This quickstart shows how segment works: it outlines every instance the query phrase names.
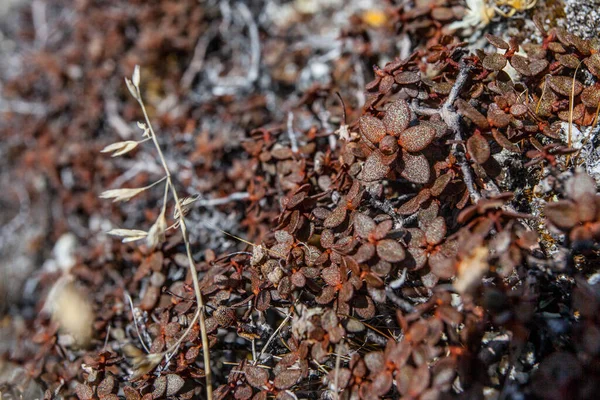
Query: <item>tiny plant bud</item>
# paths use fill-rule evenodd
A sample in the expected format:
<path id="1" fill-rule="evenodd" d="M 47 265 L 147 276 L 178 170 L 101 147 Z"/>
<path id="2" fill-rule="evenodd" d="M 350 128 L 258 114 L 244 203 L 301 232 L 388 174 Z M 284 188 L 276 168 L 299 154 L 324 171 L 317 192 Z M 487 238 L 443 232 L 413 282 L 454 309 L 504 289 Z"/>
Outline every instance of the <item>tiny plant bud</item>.
<path id="1" fill-rule="evenodd" d="M 133 85 L 137 88 L 139 88 L 140 82 L 140 69 L 139 65 L 136 65 L 132 76 L 132 81 Z"/>
<path id="2" fill-rule="evenodd" d="M 137 100 L 139 99 L 138 96 L 135 86 L 133 84 L 130 79 L 126 78 L 125 77 L 125 81 L 128 89 L 133 98 Z"/>
<path id="3" fill-rule="evenodd" d="M 148 232 L 146 239 L 147 244 L 150 249 L 154 249 L 165 241 L 165 233 L 167 228 L 167 224 L 164 212 L 161 212 L 160 216 L 157 219 Z"/>

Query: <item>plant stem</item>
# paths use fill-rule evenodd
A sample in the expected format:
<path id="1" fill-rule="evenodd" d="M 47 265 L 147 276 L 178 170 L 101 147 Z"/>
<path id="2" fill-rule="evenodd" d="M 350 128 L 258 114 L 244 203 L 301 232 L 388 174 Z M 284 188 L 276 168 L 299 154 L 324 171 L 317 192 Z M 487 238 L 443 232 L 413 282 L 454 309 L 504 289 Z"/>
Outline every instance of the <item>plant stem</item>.
<path id="1" fill-rule="evenodd" d="M 196 299 L 198 304 L 200 325 L 200 332 L 203 350 L 203 355 L 205 367 L 206 385 L 206 394 L 208 400 L 213 400 L 212 389 L 212 383 L 208 337 L 206 331 L 204 304 L 199 284 L 198 275 L 193 259 L 186 225 L 184 215 L 178 195 L 173 183 L 171 174 L 147 113 L 140 91 L 139 87 L 136 87 L 137 95 L 137 100 L 141 108 L 153 142 L 166 175 L 167 183 L 171 190 L 179 216 L 179 225 L 184 241 L 189 268 L 193 283 Z"/>

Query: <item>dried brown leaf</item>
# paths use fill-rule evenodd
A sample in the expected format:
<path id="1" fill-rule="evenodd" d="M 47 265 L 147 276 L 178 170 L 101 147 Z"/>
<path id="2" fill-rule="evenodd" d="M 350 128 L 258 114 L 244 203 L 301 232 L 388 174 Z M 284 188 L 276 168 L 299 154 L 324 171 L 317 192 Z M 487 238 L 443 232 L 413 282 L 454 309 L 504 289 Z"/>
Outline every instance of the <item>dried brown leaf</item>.
<path id="1" fill-rule="evenodd" d="M 424 184 L 430 181 L 431 174 L 431 169 L 428 161 L 425 155 L 419 153 L 415 154 L 412 154 L 402 149 L 401 158 L 401 162 L 398 168 L 402 177 L 413 183 Z"/>
<path id="2" fill-rule="evenodd" d="M 493 53 L 486 56 L 482 63 L 483 67 L 490 70 L 497 71 L 503 70 L 507 63 L 507 61 L 504 55 L 497 53 Z"/>
<path id="3" fill-rule="evenodd" d="M 302 374 L 299 369 L 288 369 L 283 371 L 275 377 L 273 384 L 278 389 L 288 389 L 294 385 L 298 382 Z"/>
<path id="4" fill-rule="evenodd" d="M 429 125 L 422 124 L 408 128 L 399 134 L 398 144 L 410 152 L 417 152 L 426 148 L 433 140 L 436 134 L 435 130 Z"/>
<path id="5" fill-rule="evenodd" d="M 411 112 L 408 104 L 404 99 L 399 99 L 394 102 L 387 108 L 386 113 L 383 119 L 383 122 L 387 130 L 390 135 L 397 136 L 407 128 L 412 118 Z"/>
<path id="6" fill-rule="evenodd" d="M 379 241 L 376 246 L 377 254 L 380 258 L 386 261 L 393 263 L 402 261 L 405 257 L 405 253 L 404 249 L 400 243 L 395 240 L 391 239 L 385 239 Z"/>
<path id="7" fill-rule="evenodd" d="M 384 158 L 382 154 L 378 151 L 374 151 L 367 159 L 364 164 L 362 170 L 358 176 L 358 178 L 366 182 L 371 182 L 383 179 L 390 171 L 390 167 L 384 163 Z"/>
<path id="8" fill-rule="evenodd" d="M 268 382 L 269 376 L 268 371 L 262 368 L 250 365 L 246 365 L 244 368 L 245 373 L 247 382 L 252 386 L 258 389 L 262 389 Z"/>
<path id="9" fill-rule="evenodd" d="M 379 143 L 383 138 L 386 134 L 385 124 L 380 119 L 367 115 L 363 115 L 359 120 L 359 128 L 362 135 L 371 142 L 375 144 Z"/>
<path id="10" fill-rule="evenodd" d="M 500 49 L 507 50 L 510 48 L 508 43 L 501 38 L 490 34 L 486 34 L 485 36 L 488 41 L 495 47 Z"/>
<path id="11" fill-rule="evenodd" d="M 475 133 L 474 135 L 470 137 L 467 141 L 467 149 L 471 157 L 479 164 L 483 164 L 489 159 L 490 155 L 490 148 L 487 140 L 479 133 Z"/>
<path id="12" fill-rule="evenodd" d="M 544 210 L 546 216 L 552 224 L 561 229 L 570 229 L 578 223 L 578 218 L 577 207 L 572 201 L 566 200 L 562 200 L 560 201 L 552 202 L 547 204 Z"/>
<path id="13" fill-rule="evenodd" d="M 371 232 L 372 232 L 376 225 L 372 218 L 363 213 L 357 213 L 354 218 L 354 228 L 357 235 L 362 238 L 368 238 Z"/>
<path id="14" fill-rule="evenodd" d="M 342 224 L 345 220 L 347 211 L 345 205 L 340 203 L 326 219 L 324 220 L 323 225 L 326 228 L 334 228 Z"/>
<path id="15" fill-rule="evenodd" d="M 548 85 L 552 88 L 554 92 L 558 93 L 564 96 L 570 96 L 571 94 L 572 86 L 574 81 L 574 95 L 576 96 L 580 94 L 583 89 L 583 85 L 577 80 L 572 77 L 564 76 L 550 76 L 548 79 Z"/>

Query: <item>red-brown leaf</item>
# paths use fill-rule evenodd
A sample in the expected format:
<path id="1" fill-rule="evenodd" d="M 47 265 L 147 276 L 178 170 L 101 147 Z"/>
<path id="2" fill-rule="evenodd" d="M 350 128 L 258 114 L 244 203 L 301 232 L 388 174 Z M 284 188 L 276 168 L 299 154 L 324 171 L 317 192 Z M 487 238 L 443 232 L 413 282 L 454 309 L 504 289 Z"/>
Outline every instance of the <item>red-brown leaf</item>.
<path id="1" fill-rule="evenodd" d="M 407 129 L 400 133 L 398 143 L 405 149 L 410 152 L 417 152 L 424 149 L 432 142 L 435 137 L 436 132 L 435 129 L 428 125 L 422 124 L 407 128 Z"/>
<path id="2" fill-rule="evenodd" d="M 385 358 L 383 352 L 377 351 L 367 353 L 364 357 L 364 360 L 366 365 L 370 372 L 374 375 L 380 372 L 385 366 Z"/>
<path id="3" fill-rule="evenodd" d="M 262 368 L 249 365 L 246 365 L 244 369 L 246 375 L 246 379 L 249 384 L 256 388 L 260 389 L 267 384 L 269 376 L 268 371 Z"/>
<path id="4" fill-rule="evenodd" d="M 489 159 L 490 155 L 490 148 L 487 140 L 480 133 L 476 133 L 467 140 L 467 149 L 472 158 L 480 165 L 485 163 Z"/>
<path id="5" fill-rule="evenodd" d="M 398 167 L 401 171 L 401 176 L 413 183 L 424 184 L 428 182 L 431 176 L 431 170 L 427 158 L 422 154 L 412 154 L 402 149 L 401 159 L 401 163 Z"/>
<path id="6" fill-rule="evenodd" d="M 383 121 L 388 133 L 392 135 L 397 136 L 407 128 L 412 117 L 408 103 L 404 100 L 400 99 L 391 104 L 386 111 Z"/>
<path id="7" fill-rule="evenodd" d="M 331 286 L 335 286 L 341 282 L 340 268 L 335 265 L 331 266 L 323 269 L 321 274 L 323 279 L 327 284 Z"/>
<path id="8" fill-rule="evenodd" d="M 577 208 L 573 202 L 566 200 L 562 200 L 556 202 L 548 203 L 545 208 L 544 212 L 546 216 L 550 221 L 553 224 L 559 228 L 564 229 L 569 229 L 576 225 L 578 221 Z"/>
<path id="9" fill-rule="evenodd" d="M 278 389 L 288 389 L 297 383 L 301 376 L 301 371 L 298 369 L 287 369 L 282 372 L 275 377 L 273 384 Z"/>
<path id="10" fill-rule="evenodd" d="M 475 125 L 481 129 L 485 129 L 489 128 L 489 124 L 486 117 L 482 114 L 474 107 L 469 103 L 459 98 L 456 102 L 457 109 L 460 114 L 466 117 L 474 123 Z"/>
<path id="11" fill-rule="evenodd" d="M 346 217 L 346 212 L 347 212 L 345 204 L 340 203 L 324 221 L 322 225 L 326 228 L 334 228 L 338 226 L 343 223 Z"/>
<path id="12" fill-rule="evenodd" d="M 442 241 L 446 234 L 446 225 L 445 221 L 443 217 L 439 216 L 439 217 L 435 218 L 432 222 L 428 224 L 424 231 L 426 239 L 429 244 L 437 245 Z"/>
<path id="13" fill-rule="evenodd" d="M 560 94 L 564 96 L 571 96 L 572 86 L 574 83 L 574 95 L 576 96 L 580 94 L 583 89 L 583 85 L 575 79 L 574 81 L 572 77 L 564 76 L 550 76 L 548 79 L 548 84 L 555 92 Z"/>
<path id="14" fill-rule="evenodd" d="M 368 238 L 370 234 L 376 226 L 372 218 L 371 218 L 365 214 L 361 213 L 357 213 L 354 218 L 354 228 L 357 235 L 362 238 Z"/>
<path id="15" fill-rule="evenodd" d="M 380 258 L 386 261 L 394 263 L 402 261 L 405 257 L 405 253 L 404 249 L 400 243 L 395 240 L 391 239 L 380 240 L 377 244 L 377 253 Z"/>
<path id="16" fill-rule="evenodd" d="M 485 36 L 488 41 L 495 47 L 500 49 L 507 50 L 510 48 L 508 43 L 499 37 L 490 34 L 486 34 Z"/>
<path id="17" fill-rule="evenodd" d="M 385 162 L 385 156 L 378 151 L 374 151 L 367 159 L 364 164 L 361 172 L 359 173 L 358 178 L 366 182 L 371 182 L 383 179 L 390 171 L 390 167 Z"/>
<path id="18" fill-rule="evenodd" d="M 379 119 L 369 115 L 363 115 L 359 120 L 359 128 L 361 133 L 370 141 L 375 144 L 379 143 L 380 140 L 386 135 L 386 131 L 384 123 Z"/>

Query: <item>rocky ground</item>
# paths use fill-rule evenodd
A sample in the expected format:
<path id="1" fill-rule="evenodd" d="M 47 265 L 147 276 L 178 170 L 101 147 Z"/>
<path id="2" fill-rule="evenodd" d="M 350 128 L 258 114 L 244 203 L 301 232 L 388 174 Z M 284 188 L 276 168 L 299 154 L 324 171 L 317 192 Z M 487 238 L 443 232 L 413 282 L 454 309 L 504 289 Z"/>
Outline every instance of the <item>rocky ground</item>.
<path id="1" fill-rule="evenodd" d="M 595 398 L 600 350 L 598 244 L 600 228 L 598 125 L 600 64 L 599 28 L 595 1 L 420 0 L 416 1 L 259 0 L 250 2 L 177 0 L 116 1 L 10 0 L 0 6 L 0 398 L 158 399 L 219 398 L 249 399 L 340 398 Z M 165 160 L 163 165 L 152 140 L 141 143 L 119 158 L 99 151 L 114 143 L 144 140 L 144 113 L 123 79 L 134 78 L 135 65 L 141 66 L 140 92 Z M 182 198 L 194 272 L 190 272 L 171 188 Z M 119 228 L 136 229 L 140 240 L 127 243 L 107 232 Z M 105 192 L 143 187 L 159 182 L 136 196 L 117 203 L 99 197 L 128 196 L 128 192 Z M 198 307 L 193 276 L 197 273 L 204 308 Z"/>

